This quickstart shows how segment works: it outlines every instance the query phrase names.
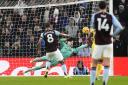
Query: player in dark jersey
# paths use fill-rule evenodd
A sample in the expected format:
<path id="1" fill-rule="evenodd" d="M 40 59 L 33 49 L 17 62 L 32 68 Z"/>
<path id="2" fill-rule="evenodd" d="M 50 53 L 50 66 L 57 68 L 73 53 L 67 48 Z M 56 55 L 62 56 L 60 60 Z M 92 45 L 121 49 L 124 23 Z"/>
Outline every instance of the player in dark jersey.
<path id="1" fill-rule="evenodd" d="M 79 46 L 79 47 L 74 48 L 72 47 L 73 45 L 73 39 L 71 38 L 65 39 L 67 38 L 62 38 L 59 40 L 60 46 L 60 51 L 62 54 L 64 58 L 64 60 L 72 56 L 73 53 L 78 53 L 79 50 L 85 48 L 89 46 L 87 44 Z M 41 56 L 43 57 L 39 57 L 34 59 L 29 62 L 32 63 L 46 61 L 47 62 L 48 61 L 49 63 L 48 58 L 47 56 Z M 46 64 L 44 64 L 30 68 L 29 69 L 24 72 L 26 73 L 32 71 L 34 71 L 39 70 L 46 67 Z M 50 60 L 51 66 L 56 66 L 59 62 L 55 60 L 51 60 L 51 62 Z M 70 76 L 65 76 L 65 78 L 70 78 Z"/>
<path id="2" fill-rule="evenodd" d="M 100 11 L 94 14 L 93 15 L 91 19 L 91 29 L 92 27 L 95 31 L 95 44 L 94 49 L 92 55 L 92 65 L 90 75 L 90 85 L 94 85 L 95 84 L 96 74 L 96 67 L 99 62 L 98 61 L 102 59 L 103 61 L 104 66 L 103 81 L 103 85 L 107 85 L 107 83 L 109 76 L 110 59 L 113 55 L 113 48 L 112 41 L 112 37 L 117 35 L 123 28 L 119 22 L 115 17 L 115 16 L 108 13 L 107 14 L 106 7 L 107 9 L 106 3 L 105 1 L 101 1 L 99 4 Z M 114 28 L 114 33 L 112 34 L 113 29 L 111 28 Z"/>
<path id="3" fill-rule="evenodd" d="M 49 62 L 54 60 L 55 60 L 59 62 L 61 64 L 62 70 L 63 70 L 65 75 L 67 75 L 67 71 L 66 66 L 64 63 L 62 54 L 61 53 L 58 48 L 58 36 L 62 36 L 69 37 L 69 35 L 62 33 L 61 33 L 57 31 L 52 29 L 52 27 L 50 23 L 47 23 L 46 26 L 45 32 L 40 34 L 42 35 L 41 36 L 39 40 L 37 48 L 38 48 L 38 53 L 40 53 L 41 43 L 42 39 L 44 39 L 45 43 L 46 57 L 47 55 L 48 59 L 49 63 L 48 61 L 46 64 L 46 68 L 49 69 L 51 66 L 51 62 Z M 48 71 L 46 71 L 45 76 L 46 78 L 48 74 Z"/>

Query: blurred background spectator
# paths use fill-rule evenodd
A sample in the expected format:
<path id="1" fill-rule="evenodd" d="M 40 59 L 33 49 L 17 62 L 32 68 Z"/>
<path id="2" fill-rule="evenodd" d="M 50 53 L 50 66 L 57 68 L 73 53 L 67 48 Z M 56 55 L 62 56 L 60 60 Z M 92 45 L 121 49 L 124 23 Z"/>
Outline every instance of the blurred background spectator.
<path id="1" fill-rule="evenodd" d="M 70 17 L 69 19 L 69 23 L 65 28 L 66 33 L 70 36 L 74 38 L 77 36 L 77 33 L 79 29 L 77 25 L 76 26 L 75 21 L 73 17 Z"/>
<path id="2" fill-rule="evenodd" d="M 89 74 L 88 69 L 85 65 L 84 67 L 83 61 L 77 61 L 77 65 L 76 66 L 73 70 L 73 74 L 76 75 L 88 75 Z"/>
<path id="3" fill-rule="evenodd" d="M 15 7 L 27 7 L 26 3 L 25 5 L 25 0 L 19 0 L 17 4 L 16 3 Z M 14 9 L 14 12 L 15 10 L 18 14 L 19 12 L 19 15 L 23 15 L 24 13 L 24 8 L 19 8 L 21 9 Z"/>
<path id="4" fill-rule="evenodd" d="M 116 57 L 121 56 L 128 56 L 128 40 L 127 36 L 128 32 L 128 14 L 127 16 L 128 12 L 128 1 L 126 0 L 117 0 L 119 1 L 115 0 L 112 2 L 114 2 L 113 6 L 114 8 L 114 13 L 117 17 L 123 26 L 124 28 L 123 33 L 122 31 L 119 37 L 118 35 L 114 41 L 114 56 L 118 56 Z"/>
<path id="5" fill-rule="evenodd" d="M 74 17 L 73 17 L 75 21 L 75 24 L 78 25 L 81 21 L 80 20 L 80 16 L 81 16 L 79 12 L 80 11 L 75 11 L 74 13 Z"/>
<path id="6" fill-rule="evenodd" d="M 50 20 L 49 19 L 50 14 L 49 16 L 50 11 L 50 7 L 46 7 L 44 13 L 44 17 L 43 15 L 44 19 L 43 22 L 46 23 Z"/>

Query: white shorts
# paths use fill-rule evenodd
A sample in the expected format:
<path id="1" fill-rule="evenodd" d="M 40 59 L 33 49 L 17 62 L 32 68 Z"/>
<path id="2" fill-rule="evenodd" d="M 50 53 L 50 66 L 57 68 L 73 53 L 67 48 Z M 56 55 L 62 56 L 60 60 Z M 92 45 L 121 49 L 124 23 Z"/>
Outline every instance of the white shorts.
<path id="1" fill-rule="evenodd" d="M 94 49 L 92 53 L 92 58 L 97 59 L 105 58 L 109 58 L 113 57 L 113 45 L 111 44 L 107 44 L 109 45 L 96 45 L 95 44 Z"/>
<path id="2" fill-rule="evenodd" d="M 52 52 L 46 53 L 46 57 L 47 56 L 49 61 L 62 61 L 63 59 L 63 57 L 60 51 L 57 49 L 56 51 Z"/>

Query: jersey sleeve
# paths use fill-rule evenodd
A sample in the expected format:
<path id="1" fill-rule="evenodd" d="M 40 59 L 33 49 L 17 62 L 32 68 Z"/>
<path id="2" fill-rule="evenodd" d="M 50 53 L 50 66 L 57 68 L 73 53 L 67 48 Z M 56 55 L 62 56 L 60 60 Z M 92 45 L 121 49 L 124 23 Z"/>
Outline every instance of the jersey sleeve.
<path id="1" fill-rule="evenodd" d="M 113 25 L 115 32 L 114 30 L 113 36 L 117 35 L 122 29 L 123 31 L 123 28 L 119 21 L 117 19 L 113 14 L 112 17 L 112 21 Z"/>
<path id="2" fill-rule="evenodd" d="M 60 44 L 60 46 L 61 48 L 67 44 L 65 42 L 66 40 L 67 39 L 63 38 L 59 40 Z"/>
<path id="3" fill-rule="evenodd" d="M 55 31 L 55 35 L 59 36 L 60 34 L 60 32 L 59 31 Z"/>
<path id="4" fill-rule="evenodd" d="M 113 25 L 115 28 L 116 29 L 123 29 L 122 25 L 120 23 L 114 15 L 112 15 L 112 21 Z"/>
<path id="5" fill-rule="evenodd" d="M 95 14 L 93 14 L 91 18 L 90 24 L 90 28 L 94 28 L 94 22 Z"/>
<path id="6" fill-rule="evenodd" d="M 41 33 L 41 36 L 39 37 L 44 38 L 44 33 Z"/>

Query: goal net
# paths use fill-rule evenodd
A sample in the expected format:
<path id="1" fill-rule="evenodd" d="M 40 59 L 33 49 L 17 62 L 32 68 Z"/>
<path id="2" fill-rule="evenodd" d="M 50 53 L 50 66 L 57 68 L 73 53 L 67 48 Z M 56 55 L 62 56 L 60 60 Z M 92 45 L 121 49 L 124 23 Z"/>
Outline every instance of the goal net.
<path id="1" fill-rule="evenodd" d="M 42 43 L 41 53 L 39 56 L 36 51 L 37 43 L 41 33 L 44 32 L 45 27 L 44 29 L 45 24 L 49 21 L 53 24 L 53 28 L 61 32 L 67 33 L 71 36 L 73 37 L 74 41 L 73 46 L 74 48 L 87 43 L 89 42 L 87 34 L 82 33 L 82 28 L 89 26 L 91 15 L 97 11 L 98 9 L 98 4 L 100 0 L 0 0 L 0 75 L 9 75 L 13 76 L 22 75 L 27 75 L 31 76 L 32 75 L 36 76 L 40 76 L 44 74 L 44 69 L 39 70 L 34 72 L 30 72 L 29 74 L 23 74 L 24 71 L 31 67 L 39 65 L 45 63 L 43 62 L 32 64 L 30 62 L 33 58 L 40 57 L 44 55 L 45 55 L 45 46 L 43 42 L 42 40 Z M 88 70 L 90 69 L 91 53 L 91 45 L 87 48 L 85 48 L 80 50 L 76 53 L 72 54 L 72 56 L 64 60 L 67 66 L 69 75 L 73 75 L 73 68 L 78 65 L 77 64 L 78 61 L 83 61 L 84 65 Z M 50 74 L 53 75 L 63 75 L 63 73 L 59 65 L 50 69 Z M 112 73 L 112 69 L 111 69 L 110 73 L 111 75 Z M 108 0 L 108 4 L 109 6 L 109 2 Z M 71 29 L 73 30 L 68 30 Z"/>

